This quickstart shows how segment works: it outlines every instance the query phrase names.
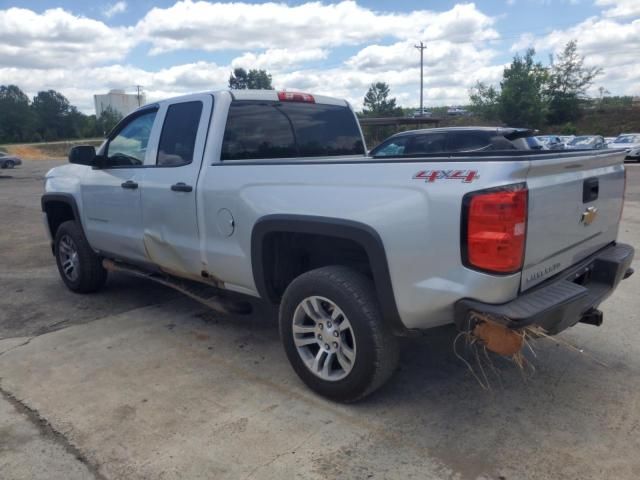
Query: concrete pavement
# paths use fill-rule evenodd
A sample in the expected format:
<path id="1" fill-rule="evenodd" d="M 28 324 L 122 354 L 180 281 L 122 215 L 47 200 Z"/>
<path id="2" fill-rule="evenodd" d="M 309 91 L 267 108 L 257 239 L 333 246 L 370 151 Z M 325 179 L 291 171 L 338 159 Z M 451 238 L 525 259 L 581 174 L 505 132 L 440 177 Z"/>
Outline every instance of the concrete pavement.
<path id="1" fill-rule="evenodd" d="M 52 478 L 249 478 L 262 479 L 379 478 L 632 479 L 640 477 L 640 391 L 639 274 L 632 277 L 603 305 L 605 324 L 599 328 L 579 324 L 559 337 L 585 350 L 583 354 L 544 340 L 536 342 L 535 373 L 524 378 L 509 362 L 497 360 L 491 391 L 483 391 L 451 350 L 456 331 L 447 327 L 402 342 L 401 368 L 385 388 L 361 404 L 345 406 L 325 401 L 307 390 L 291 370 L 279 343 L 275 319 L 261 311 L 247 317 L 224 317 L 161 287 L 135 279 L 114 275 L 103 292 L 89 296 L 72 295 L 61 285 L 37 215 L 43 164 L 27 162 L 22 171 L 12 171 L 15 181 L 0 180 L 0 199 L 6 207 L 3 216 L 12 228 L 0 230 L 0 339 L 0 469 L 0 478 L 36 478 L 41 465 L 49 466 Z M 621 240 L 640 246 L 640 168 L 631 165 Z M 24 430 L 43 453 L 21 443 Z"/>

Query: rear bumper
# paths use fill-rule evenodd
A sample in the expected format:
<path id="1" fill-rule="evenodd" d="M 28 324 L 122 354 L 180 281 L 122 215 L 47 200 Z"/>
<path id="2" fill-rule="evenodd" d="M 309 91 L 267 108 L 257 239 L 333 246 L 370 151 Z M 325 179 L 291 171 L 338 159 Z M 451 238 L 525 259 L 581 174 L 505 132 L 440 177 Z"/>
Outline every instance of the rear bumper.
<path id="1" fill-rule="evenodd" d="M 455 322 L 459 329 L 467 331 L 475 328 L 469 315 L 473 312 L 487 314 L 497 321 L 515 329 L 531 325 L 536 325 L 544 328 L 548 334 L 555 334 L 583 320 L 587 323 L 597 324 L 601 315 L 594 309 L 612 293 L 622 279 L 634 272 L 629 268 L 634 256 L 634 248 L 625 244 L 612 244 L 537 287 L 520 295 L 512 301 L 502 304 L 489 304 L 466 298 L 458 301 L 455 306 Z"/>

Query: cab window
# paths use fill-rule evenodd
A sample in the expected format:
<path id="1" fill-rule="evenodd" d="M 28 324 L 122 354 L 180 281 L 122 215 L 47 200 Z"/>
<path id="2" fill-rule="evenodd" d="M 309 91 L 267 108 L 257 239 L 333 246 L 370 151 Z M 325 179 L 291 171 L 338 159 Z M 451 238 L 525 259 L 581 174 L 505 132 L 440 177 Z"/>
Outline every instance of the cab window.
<path id="1" fill-rule="evenodd" d="M 291 125 L 287 117 L 280 112 L 274 102 L 260 102 L 238 101 L 231 104 L 224 134 L 221 158 L 227 160 L 285 158 L 291 158 L 297 156 L 297 150 L 294 136 Z"/>
<path id="2" fill-rule="evenodd" d="M 139 166 L 143 164 L 150 135 L 157 112 L 155 109 L 150 111 L 137 115 L 128 123 L 121 128 L 115 137 L 111 139 L 108 145 L 106 154 L 107 158 L 107 167 Z"/>

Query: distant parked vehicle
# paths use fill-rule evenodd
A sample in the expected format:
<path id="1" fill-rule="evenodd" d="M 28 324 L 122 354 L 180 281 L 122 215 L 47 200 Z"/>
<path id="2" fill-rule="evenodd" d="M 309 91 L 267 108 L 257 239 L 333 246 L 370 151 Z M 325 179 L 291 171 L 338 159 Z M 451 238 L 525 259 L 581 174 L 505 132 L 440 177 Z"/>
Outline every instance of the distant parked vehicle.
<path id="1" fill-rule="evenodd" d="M 546 149 L 553 150 L 561 150 L 565 149 L 565 142 L 559 136 L 549 135 L 544 136 L 537 136 L 537 138 L 543 145 Z"/>
<path id="2" fill-rule="evenodd" d="M 559 137 L 561 140 L 565 145 L 575 138 L 575 135 L 560 135 Z"/>
<path id="3" fill-rule="evenodd" d="M 457 107 L 451 107 L 447 110 L 447 114 L 451 116 L 462 116 L 467 114 L 468 113 L 466 109 L 461 108 Z"/>
<path id="4" fill-rule="evenodd" d="M 567 149 L 597 149 L 608 148 L 603 137 L 598 135 L 587 135 L 585 136 L 577 136 L 567 144 Z"/>
<path id="5" fill-rule="evenodd" d="M 418 108 L 413 111 L 410 116 L 413 118 L 427 117 L 431 117 L 433 115 L 431 111 L 430 111 L 425 108 L 421 108 L 423 109 Z"/>
<path id="6" fill-rule="evenodd" d="M 605 142 L 608 146 L 611 143 L 613 143 L 617 137 L 604 137 Z"/>
<path id="7" fill-rule="evenodd" d="M 10 169 L 17 165 L 22 165 L 22 160 L 15 156 L 10 156 L 5 153 L 0 152 L 0 168 L 5 169 Z"/>
<path id="8" fill-rule="evenodd" d="M 447 128 L 437 128 L 408 131 L 395 134 L 370 151 L 369 155 L 373 157 L 386 157 L 431 154 L 489 151 L 540 150 L 544 148 L 534 135 L 534 130 L 518 128 L 476 127 L 449 127 Z"/>
<path id="9" fill-rule="evenodd" d="M 632 133 L 630 134 L 622 134 L 617 137 L 612 143 L 608 145 L 608 148 L 624 148 L 627 154 L 626 159 L 640 160 L 640 133 Z"/>

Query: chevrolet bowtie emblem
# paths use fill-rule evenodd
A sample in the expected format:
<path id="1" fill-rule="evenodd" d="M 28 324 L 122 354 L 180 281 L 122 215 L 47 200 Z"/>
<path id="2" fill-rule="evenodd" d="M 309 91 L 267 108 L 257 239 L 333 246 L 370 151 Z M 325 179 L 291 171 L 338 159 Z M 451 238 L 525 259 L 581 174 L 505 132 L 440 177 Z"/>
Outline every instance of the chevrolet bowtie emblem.
<path id="1" fill-rule="evenodd" d="M 598 210 L 597 208 L 592 206 L 593 207 L 588 207 L 582 214 L 581 219 L 580 221 L 586 226 L 591 224 L 595 219 L 597 215 Z"/>

